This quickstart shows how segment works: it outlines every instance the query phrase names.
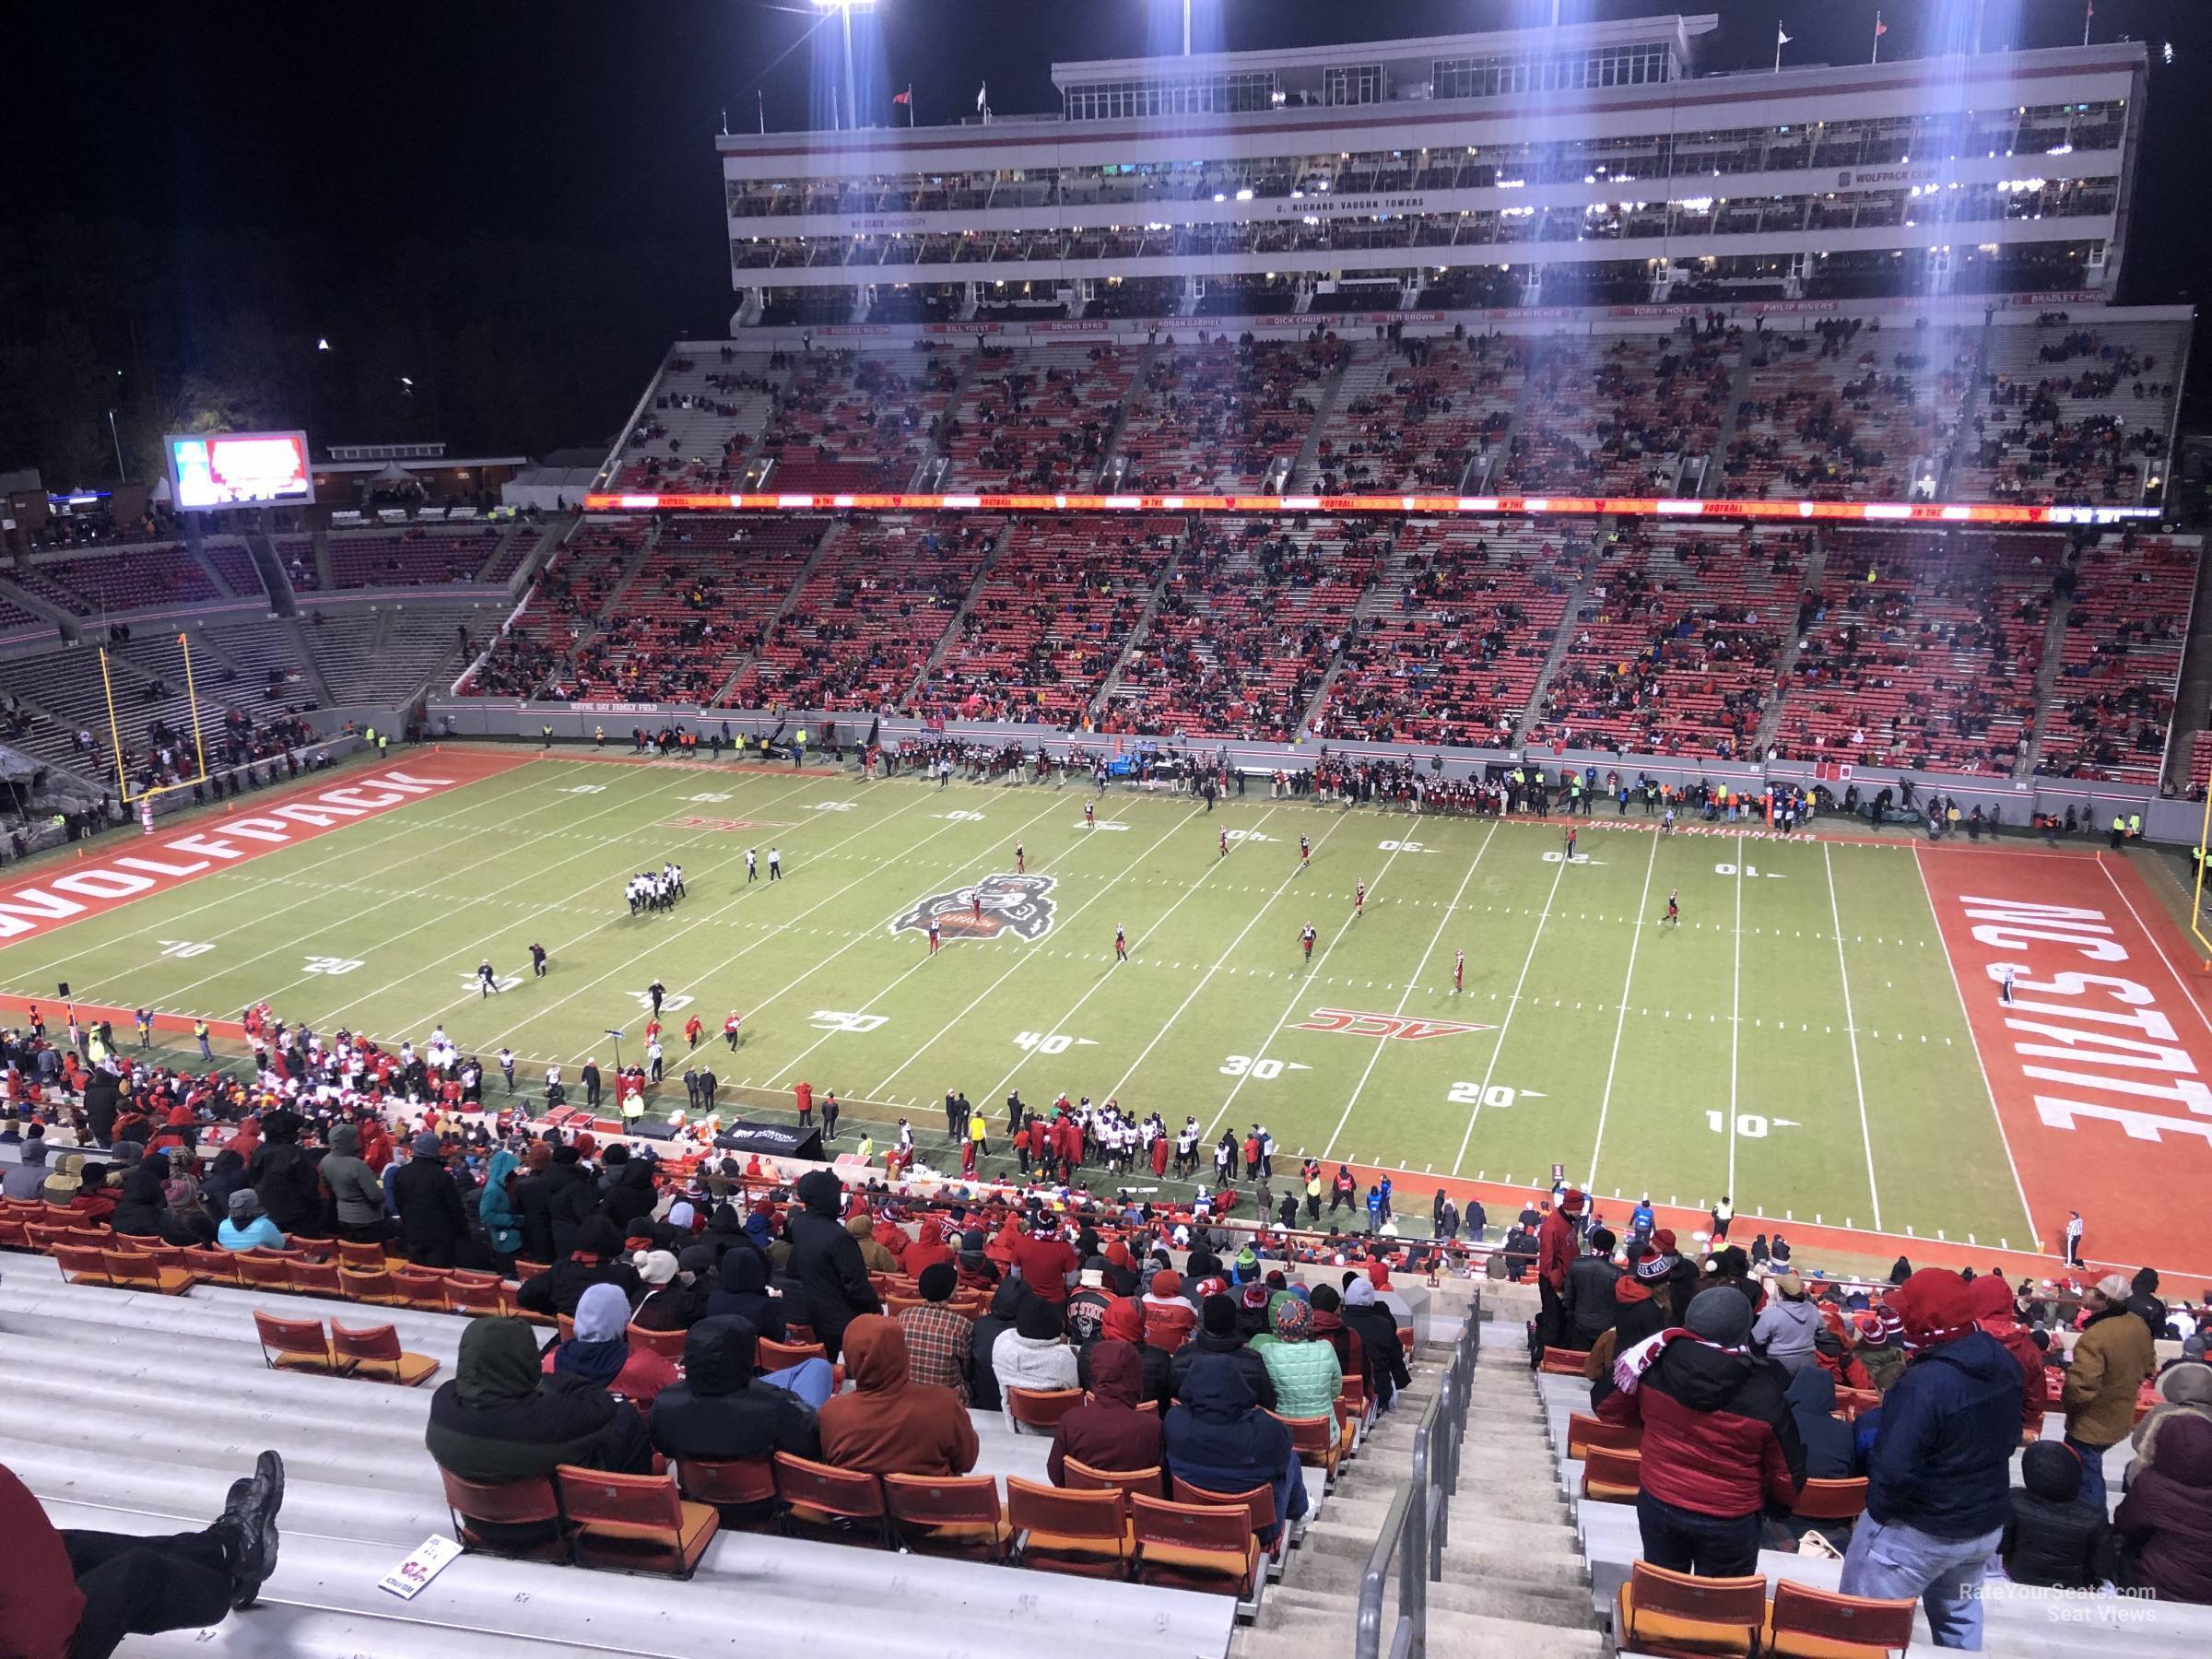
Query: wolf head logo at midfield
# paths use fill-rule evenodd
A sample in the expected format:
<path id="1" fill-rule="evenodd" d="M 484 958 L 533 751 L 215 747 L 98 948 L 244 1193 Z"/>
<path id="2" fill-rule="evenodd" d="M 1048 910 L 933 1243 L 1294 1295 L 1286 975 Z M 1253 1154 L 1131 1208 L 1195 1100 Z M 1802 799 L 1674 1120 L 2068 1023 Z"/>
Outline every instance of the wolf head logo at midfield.
<path id="1" fill-rule="evenodd" d="M 891 933 L 925 932 L 933 917 L 936 920 L 942 939 L 994 938 L 1009 932 L 1029 942 L 1036 942 L 1051 930 L 1054 918 L 1054 902 L 1050 894 L 1056 882 L 1051 876 L 991 875 L 977 883 L 922 900 L 891 924 Z M 973 901 L 981 896 L 982 920 L 973 914 Z"/>

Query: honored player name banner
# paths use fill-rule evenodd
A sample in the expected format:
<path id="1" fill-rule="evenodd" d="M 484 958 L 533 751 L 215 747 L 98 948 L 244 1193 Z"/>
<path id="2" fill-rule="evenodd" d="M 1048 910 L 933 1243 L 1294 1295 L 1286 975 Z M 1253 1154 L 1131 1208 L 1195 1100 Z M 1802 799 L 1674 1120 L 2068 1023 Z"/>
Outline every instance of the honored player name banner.
<path id="1" fill-rule="evenodd" d="M 820 1129 L 811 1126 L 738 1121 L 726 1125 L 715 1137 L 715 1145 L 725 1151 L 825 1162 Z"/>

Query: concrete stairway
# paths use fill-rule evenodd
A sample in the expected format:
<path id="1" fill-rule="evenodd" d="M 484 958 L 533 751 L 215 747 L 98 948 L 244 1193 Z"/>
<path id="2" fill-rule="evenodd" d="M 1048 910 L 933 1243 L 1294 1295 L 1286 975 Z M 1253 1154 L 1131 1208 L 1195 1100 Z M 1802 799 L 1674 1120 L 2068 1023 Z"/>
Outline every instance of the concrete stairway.
<path id="1" fill-rule="evenodd" d="M 1780 724 L 1786 689 L 1791 685 L 1805 635 L 1797 626 L 1797 614 L 1793 613 L 1753 742 L 1751 756 L 1761 759 L 1771 752 Z M 1799 583 L 1798 606 L 1802 609 L 1804 594 L 1818 592 L 1824 579 L 1828 549 L 1826 538 L 1816 530 Z"/>
<path id="2" fill-rule="evenodd" d="M 1451 1500 L 1441 1579 L 1428 1587 L 1428 1651 L 1465 1659 L 1524 1659 L 1528 1654 L 1596 1656 L 1603 1651 L 1570 1514 L 1560 1498 L 1516 1324 L 1488 1324 L 1475 1371 L 1457 1492 Z M 1413 1383 L 1394 1410 L 1371 1431 L 1308 1532 L 1288 1581 L 1270 1589 L 1253 1625 L 1241 1630 L 1230 1649 L 1233 1659 L 1300 1659 L 1351 1651 L 1360 1580 L 1392 1500 L 1407 1478 L 1417 1420 L 1437 1390 L 1448 1350 L 1431 1344 L 1416 1355 Z"/>

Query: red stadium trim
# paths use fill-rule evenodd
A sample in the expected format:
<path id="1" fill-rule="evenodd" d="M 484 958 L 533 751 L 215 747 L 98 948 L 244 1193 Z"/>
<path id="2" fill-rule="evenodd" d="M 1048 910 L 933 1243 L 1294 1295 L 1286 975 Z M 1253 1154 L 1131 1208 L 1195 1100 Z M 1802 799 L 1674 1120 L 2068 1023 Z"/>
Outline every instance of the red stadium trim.
<path id="1" fill-rule="evenodd" d="M 610 491 L 587 494 L 585 511 L 611 514 L 648 512 L 814 511 L 1028 512 L 1031 513 L 1150 512 L 1364 515 L 1616 516 L 1924 524 L 2082 525 L 2158 519 L 2158 509 L 2030 505 L 1795 501 L 1550 496 L 1482 496 L 1401 494 L 1314 495 L 902 493 L 724 493 Z"/>

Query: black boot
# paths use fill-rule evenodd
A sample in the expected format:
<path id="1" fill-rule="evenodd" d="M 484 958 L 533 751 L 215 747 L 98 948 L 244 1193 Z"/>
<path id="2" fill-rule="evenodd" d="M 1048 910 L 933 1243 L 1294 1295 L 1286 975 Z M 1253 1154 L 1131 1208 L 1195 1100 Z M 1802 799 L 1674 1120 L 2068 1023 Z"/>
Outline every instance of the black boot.
<path id="1" fill-rule="evenodd" d="M 265 1581 L 275 1573 L 280 1543 L 276 1520 L 285 1494 L 285 1467 L 278 1453 L 265 1450 L 257 1458 L 254 1476 L 233 1483 L 219 1524 L 228 1524 L 234 1535 L 236 1581 L 232 1596 L 233 1609 L 252 1607 Z"/>

